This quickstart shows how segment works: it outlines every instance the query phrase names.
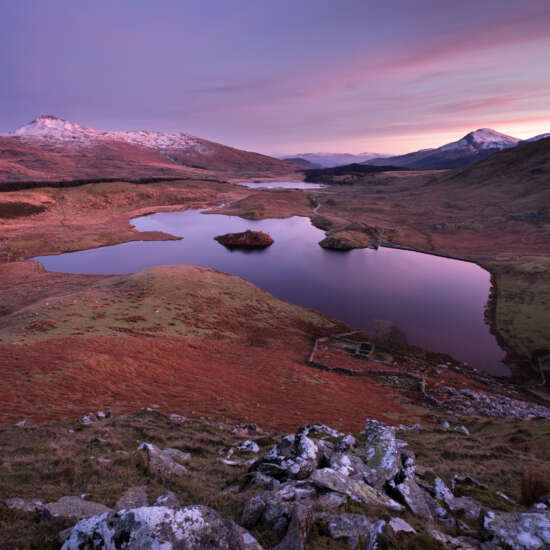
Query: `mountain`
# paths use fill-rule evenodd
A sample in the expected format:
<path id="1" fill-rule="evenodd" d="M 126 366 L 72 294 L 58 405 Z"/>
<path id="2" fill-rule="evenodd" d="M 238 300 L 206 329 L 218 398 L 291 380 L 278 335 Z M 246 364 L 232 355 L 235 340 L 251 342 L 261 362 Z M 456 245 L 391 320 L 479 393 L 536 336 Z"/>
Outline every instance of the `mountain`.
<path id="1" fill-rule="evenodd" d="M 321 153 L 308 153 L 298 154 L 291 157 L 283 157 L 284 160 L 303 159 L 316 166 L 314 167 L 326 168 L 356 163 L 362 163 L 374 158 L 380 159 L 390 155 L 385 155 L 377 153 L 370 153 L 366 152 L 357 154 L 320 152 Z"/>
<path id="2" fill-rule="evenodd" d="M 419 170 L 442 169 L 458 168 L 472 163 L 487 157 L 496 152 L 516 146 L 522 140 L 487 128 L 482 128 L 469 133 L 459 140 L 434 149 L 426 149 L 398 156 L 373 159 L 363 163 L 377 166 L 386 165 L 399 166 Z"/>
<path id="3" fill-rule="evenodd" d="M 536 141 L 550 137 L 550 133 L 542 133 L 544 134 L 540 134 L 528 139 L 524 140 L 526 142 L 532 142 Z"/>
<path id="4" fill-rule="evenodd" d="M 300 157 L 288 157 L 283 159 L 285 160 L 283 161 L 288 162 L 294 164 L 303 169 L 313 169 L 322 168 L 320 164 L 316 164 L 310 161 Z"/>
<path id="5" fill-rule="evenodd" d="M 261 154 L 240 150 L 183 133 L 170 133 L 147 131 L 109 131 L 90 128 L 49 115 L 43 115 L 9 134 L 0 137 L 0 181 L 12 181 L 31 180 L 35 181 L 113 178 L 172 178 L 203 175 L 220 175 L 234 177 L 275 176 L 289 174 L 297 170 L 295 165 Z"/>

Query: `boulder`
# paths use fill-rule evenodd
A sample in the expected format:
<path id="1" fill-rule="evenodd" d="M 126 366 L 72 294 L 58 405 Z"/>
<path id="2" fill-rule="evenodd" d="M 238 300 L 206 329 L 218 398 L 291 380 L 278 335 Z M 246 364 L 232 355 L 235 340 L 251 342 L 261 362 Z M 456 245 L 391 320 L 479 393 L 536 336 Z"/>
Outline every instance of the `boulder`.
<path id="1" fill-rule="evenodd" d="M 470 497 L 455 497 L 445 484 L 440 478 L 436 477 L 434 481 L 434 486 L 435 498 L 439 500 L 443 500 L 446 505 L 451 512 L 462 512 L 470 518 L 476 520 L 480 519 L 483 508 L 480 502 Z"/>
<path id="2" fill-rule="evenodd" d="M 261 546 L 251 534 L 233 522 L 222 518 L 213 510 L 205 506 L 190 506 L 182 508 L 174 508 L 162 507 L 145 507 L 104 514 L 80 521 L 73 527 L 70 536 L 62 546 L 62 550 L 81 550 L 85 548 L 99 548 L 103 550 L 136 549 L 158 549 L 179 548 L 187 550 L 261 550 Z"/>
<path id="3" fill-rule="evenodd" d="M 391 529 L 395 534 L 401 531 L 411 533 L 416 533 L 416 530 L 408 523 L 404 520 L 398 517 L 395 517 L 390 520 L 388 524 Z"/>
<path id="4" fill-rule="evenodd" d="M 364 482 L 362 479 L 352 478 L 346 476 L 330 468 L 317 469 L 310 477 L 308 481 L 323 491 L 333 491 L 347 496 L 353 500 L 366 504 L 373 505 L 382 506 L 394 511 L 402 511 L 403 507 L 392 499 L 382 492 Z"/>
<path id="5" fill-rule="evenodd" d="M 188 470 L 178 461 L 189 459 L 189 453 L 184 453 L 176 449 L 169 449 L 161 450 L 155 445 L 147 443 L 142 443 L 137 449 L 146 452 L 147 462 L 147 469 L 151 474 L 158 475 L 162 477 L 179 476 L 188 474 Z"/>
<path id="6" fill-rule="evenodd" d="M 375 420 L 368 419 L 365 426 L 366 448 L 366 462 L 367 470 L 364 477 L 368 484 L 381 489 L 386 482 L 394 478 L 399 471 L 401 466 L 400 461 L 400 455 L 395 434 L 395 429 Z"/>
<path id="7" fill-rule="evenodd" d="M 147 486 L 136 486 L 130 488 L 126 490 L 118 500 L 115 506 L 115 510 L 128 509 L 139 508 L 137 507 L 147 506 L 149 502 L 147 492 Z"/>
<path id="8" fill-rule="evenodd" d="M 214 237 L 214 239 L 223 245 L 229 248 L 265 248 L 273 244 L 274 242 L 270 235 L 264 232 L 247 230 L 247 231 L 239 233 L 230 233 Z"/>
<path id="9" fill-rule="evenodd" d="M 251 440 L 247 440 L 243 442 L 238 446 L 238 450 L 254 453 L 258 453 L 260 449 L 257 443 Z"/>
<path id="10" fill-rule="evenodd" d="M 550 512 L 526 513 L 511 513 L 490 511 L 485 514 L 483 522 L 483 526 L 492 539 L 488 548 L 498 548 L 505 547 L 514 550 L 534 550 L 550 548 Z"/>
<path id="11" fill-rule="evenodd" d="M 369 521 L 363 514 L 342 514 L 338 515 L 325 513 L 320 513 L 316 515 L 316 519 L 321 521 L 324 525 L 323 531 L 331 538 L 335 540 L 344 540 L 349 547 L 353 549 L 359 548 L 360 540 L 368 538 L 371 526 Z"/>
<path id="12" fill-rule="evenodd" d="M 110 512 L 112 509 L 100 503 L 85 500 L 79 496 L 63 496 L 58 501 L 49 503 L 44 506 L 45 510 L 54 517 L 69 518 L 73 518 L 78 519 L 87 518 L 108 512 Z"/>
<path id="13" fill-rule="evenodd" d="M 86 425 L 100 421 L 104 420 L 111 417 L 111 411 L 98 411 L 94 413 L 91 412 L 79 418 L 78 421 L 80 423 Z"/>

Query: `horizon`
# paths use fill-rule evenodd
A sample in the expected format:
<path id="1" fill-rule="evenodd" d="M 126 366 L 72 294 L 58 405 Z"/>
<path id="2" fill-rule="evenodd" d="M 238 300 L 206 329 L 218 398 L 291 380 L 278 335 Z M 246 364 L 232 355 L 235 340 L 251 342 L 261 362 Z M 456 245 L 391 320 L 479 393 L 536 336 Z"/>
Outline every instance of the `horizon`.
<path id="1" fill-rule="evenodd" d="M 4 80 L 0 95 L 0 132 L 10 132 L 45 112 L 82 125 L 116 131 L 137 129 L 185 133 L 238 148 L 276 156 L 290 156 L 307 152 L 400 154 L 447 144 L 478 128 L 487 127 L 523 140 L 550 131 L 550 70 L 548 66 L 550 11 L 546 2 L 536 0 L 523 7 L 509 1 L 446 7 L 424 0 L 411 9 L 407 2 L 397 1 L 388 6 L 370 6 L 355 0 L 337 4 L 306 1 L 295 7 L 289 2 L 259 5 L 251 0 L 233 1 L 210 7 L 195 1 L 167 2 L 157 7 L 141 1 L 79 5 L 63 0 L 44 3 L 34 0 L 22 4 L 0 3 L 2 28 L 0 64 Z"/>

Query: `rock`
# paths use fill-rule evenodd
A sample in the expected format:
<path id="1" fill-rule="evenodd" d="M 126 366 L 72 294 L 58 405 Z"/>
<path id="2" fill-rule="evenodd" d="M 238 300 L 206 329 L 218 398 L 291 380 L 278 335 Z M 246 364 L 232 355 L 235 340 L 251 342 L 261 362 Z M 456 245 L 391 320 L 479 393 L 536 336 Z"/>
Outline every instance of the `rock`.
<path id="1" fill-rule="evenodd" d="M 111 411 L 98 411 L 95 413 L 91 412 L 79 418 L 78 422 L 85 425 L 104 420 L 111 417 Z"/>
<path id="2" fill-rule="evenodd" d="M 184 423 L 188 421 L 188 420 L 189 419 L 184 416 L 177 414 L 172 413 L 172 414 L 169 415 L 169 419 L 174 422 L 180 423 Z"/>
<path id="3" fill-rule="evenodd" d="M 427 531 L 432 537 L 443 544 L 447 548 L 454 550 L 477 550 L 479 547 L 479 541 L 465 537 L 453 537 L 434 529 Z"/>
<path id="4" fill-rule="evenodd" d="M 434 482 L 435 497 L 439 500 L 443 500 L 451 512 L 462 512 L 472 519 L 479 519 L 482 511 L 482 505 L 476 500 L 470 497 L 455 497 L 442 480 L 437 477 Z"/>
<path id="5" fill-rule="evenodd" d="M 149 504 L 147 492 L 147 486 L 136 486 L 130 488 L 126 490 L 123 494 L 118 500 L 115 506 L 115 510 L 127 509 L 131 509 L 146 506 Z"/>
<path id="6" fill-rule="evenodd" d="M 259 523 L 266 507 L 266 501 L 257 495 L 247 501 L 245 504 L 242 515 L 241 522 L 242 525 L 247 528 L 251 528 Z"/>
<path id="7" fill-rule="evenodd" d="M 340 230 L 342 231 L 333 232 L 328 235 L 318 243 L 322 248 L 343 251 L 358 248 L 366 248 L 376 244 L 376 239 L 372 236 L 362 231 L 350 230 Z"/>
<path id="8" fill-rule="evenodd" d="M 451 427 L 449 422 L 448 421 L 444 421 L 440 423 L 438 427 L 440 431 L 446 431 L 450 430 Z"/>
<path id="9" fill-rule="evenodd" d="M 371 485 L 380 489 L 388 480 L 393 479 L 399 471 L 401 465 L 399 451 L 395 435 L 395 429 L 375 420 L 368 419 L 365 426 L 366 446 L 366 462 L 367 470 L 365 474 L 365 480 Z"/>
<path id="10" fill-rule="evenodd" d="M 266 489 L 271 490 L 275 489 L 280 486 L 281 482 L 269 476 L 256 471 L 247 473 L 248 485 L 250 488 L 261 487 Z"/>
<path id="11" fill-rule="evenodd" d="M 19 510 L 27 512 L 34 512 L 42 510 L 44 508 L 44 504 L 42 500 L 36 499 L 25 499 L 14 497 L 16 498 L 10 498 L 5 501 L 6 506 L 11 509 Z"/>
<path id="12" fill-rule="evenodd" d="M 144 507 L 131 510 L 105 514 L 82 520 L 75 525 L 68 540 L 64 544 L 61 550 L 80 550 L 84 548 L 102 548 L 102 550 L 137 549 L 161 549 L 178 548 L 189 550 L 261 550 L 261 546 L 251 534 L 233 522 L 222 518 L 213 510 L 205 506 L 189 506 L 182 508 L 158 507 Z"/>
<path id="13" fill-rule="evenodd" d="M 335 492 L 346 495 L 353 500 L 367 504 L 383 506 L 391 510 L 398 511 L 402 511 L 403 507 L 382 492 L 372 487 L 360 479 L 350 478 L 330 468 L 317 469 L 310 477 L 309 480 L 312 484 L 321 489 Z"/>
<path id="14" fill-rule="evenodd" d="M 384 530 L 386 526 L 386 522 L 383 520 L 379 520 L 370 526 L 368 535 L 366 538 L 365 550 L 380 550 L 383 544 L 387 549 L 388 545 L 385 542 Z"/>
<path id="15" fill-rule="evenodd" d="M 311 507 L 308 507 L 298 503 L 296 503 L 293 509 L 291 519 L 285 536 L 278 546 L 277 545 L 276 550 L 304 550 L 306 540 L 313 521 L 313 515 Z"/>
<path id="16" fill-rule="evenodd" d="M 465 434 L 463 435 L 470 435 L 470 433 L 468 429 L 463 425 L 459 425 L 454 428 L 454 432 L 455 431 Z"/>
<path id="17" fill-rule="evenodd" d="M 146 451 L 147 459 L 147 468 L 150 473 L 164 477 L 185 475 L 189 472 L 183 465 L 176 461 L 183 455 L 187 455 L 187 453 L 183 453 L 174 449 L 167 449 L 162 452 L 159 448 L 152 444 L 146 443 L 142 443 L 138 448 L 138 450 Z"/>
<path id="18" fill-rule="evenodd" d="M 338 493 L 333 492 L 329 492 L 321 495 L 318 500 L 318 504 L 321 508 L 326 509 L 334 509 L 338 508 L 343 505 L 347 502 L 347 497 Z"/>
<path id="19" fill-rule="evenodd" d="M 498 548 L 503 546 L 513 550 L 534 549 L 545 549 L 550 548 L 550 512 L 534 513 L 508 513 L 502 512 L 490 511 L 485 514 L 483 524 L 484 528 L 492 538 L 492 543 L 501 546 L 495 546 Z"/>
<path id="20" fill-rule="evenodd" d="M 229 248 L 264 248 L 273 244 L 273 240 L 269 234 L 263 232 L 247 230 L 247 231 L 240 233 L 230 233 L 214 237 L 214 239 L 223 245 Z"/>
<path id="21" fill-rule="evenodd" d="M 316 515 L 316 519 L 321 520 L 326 526 L 326 532 L 330 538 L 337 540 L 344 539 L 346 543 L 350 548 L 355 549 L 359 547 L 360 540 L 368 538 L 371 525 L 367 518 L 361 514 L 344 514 L 338 515 L 323 513 Z"/>
<path id="22" fill-rule="evenodd" d="M 279 443 L 261 459 L 254 466 L 258 471 L 269 476 L 281 479 L 303 479 L 309 476 L 316 468 L 318 464 L 320 456 L 319 448 L 312 439 L 307 436 L 307 427 L 299 429 L 296 434 L 283 437 Z"/>
<path id="23" fill-rule="evenodd" d="M 66 496 L 61 498 L 57 501 L 46 504 L 44 507 L 53 517 L 72 518 L 79 519 L 86 518 L 112 511 L 112 510 L 103 504 L 85 500 L 78 496 Z"/>
<path id="24" fill-rule="evenodd" d="M 258 453 L 260 449 L 257 443 L 253 441 L 249 440 L 246 440 L 239 445 L 238 449 L 241 450 L 254 453 Z"/>
<path id="25" fill-rule="evenodd" d="M 416 533 L 416 531 L 411 525 L 401 518 L 395 517 L 390 520 L 388 526 L 396 533 L 402 531 L 412 533 Z"/>
<path id="26" fill-rule="evenodd" d="M 184 452 L 180 450 L 171 448 L 167 448 L 162 451 L 162 454 L 166 455 L 180 463 L 189 461 L 192 455 L 188 452 Z"/>
<path id="27" fill-rule="evenodd" d="M 177 497 L 173 492 L 170 491 L 158 497 L 153 504 L 153 506 L 161 506 L 173 508 L 177 508 L 181 507 L 180 501 Z"/>
<path id="28" fill-rule="evenodd" d="M 475 486 L 487 490 L 488 486 L 475 478 L 469 475 L 458 475 L 454 474 L 451 480 L 451 489 L 454 491 L 457 484 L 467 484 Z"/>
<path id="29" fill-rule="evenodd" d="M 16 423 L 11 427 L 14 427 L 19 428 L 27 426 L 30 422 L 30 418 L 26 418 Z"/>

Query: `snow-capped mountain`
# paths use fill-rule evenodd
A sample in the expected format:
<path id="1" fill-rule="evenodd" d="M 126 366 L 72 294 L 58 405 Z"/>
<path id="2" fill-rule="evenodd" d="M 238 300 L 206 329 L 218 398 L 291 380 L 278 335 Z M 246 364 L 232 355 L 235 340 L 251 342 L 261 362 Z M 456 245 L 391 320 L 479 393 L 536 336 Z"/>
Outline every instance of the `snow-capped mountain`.
<path id="1" fill-rule="evenodd" d="M 489 149 L 494 149 L 501 150 L 514 146 L 522 140 L 517 138 L 498 132 L 489 128 L 483 128 L 471 132 L 459 140 L 445 145 L 437 149 L 440 151 L 448 151 L 456 149 L 468 149 L 473 152 L 477 152 Z"/>
<path id="2" fill-rule="evenodd" d="M 179 132 L 131 131 L 112 131 L 90 128 L 49 115 L 43 115 L 5 136 L 0 136 L 0 181 L 58 181 L 109 178 L 141 179 L 146 178 L 172 178 L 205 176 L 226 178 L 287 176 L 297 169 L 295 165 L 261 154 L 241 150 Z"/>
<path id="3" fill-rule="evenodd" d="M 314 165 L 325 168 L 338 166 L 355 163 L 362 163 L 374 158 L 383 158 L 390 155 L 387 155 L 367 152 L 355 154 L 322 152 L 316 153 L 304 153 L 291 156 L 281 157 L 284 159 L 290 158 L 295 159 L 303 159 Z"/>
<path id="4" fill-rule="evenodd" d="M 199 139 L 185 133 L 167 133 L 143 130 L 139 131 L 109 131 L 86 127 L 51 115 L 43 115 L 18 129 L 12 135 L 25 140 L 44 140 L 53 144 L 58 143 L 68 145 L 86 146 L 102 141 L 121 141 L 146 147 L 159 151 L 176 149 L 183 150 L 194 148 L 201 148 L 202 144 Z"/>
<path id="5" fill-rule="evenodd" d="M 496 152 L 516 146 L 521 140 L 512 136 L 507 135 L 488 128 L 482 128 L 469 133 L 457 141 L 449 143 L 434 149 L 426 149 L 403 155 L 369 160 L 364 164 L 381 165 L 390 165 L 420 170 L 439 169 L 448 169 L 460 167 L 482 159 Z"/>

